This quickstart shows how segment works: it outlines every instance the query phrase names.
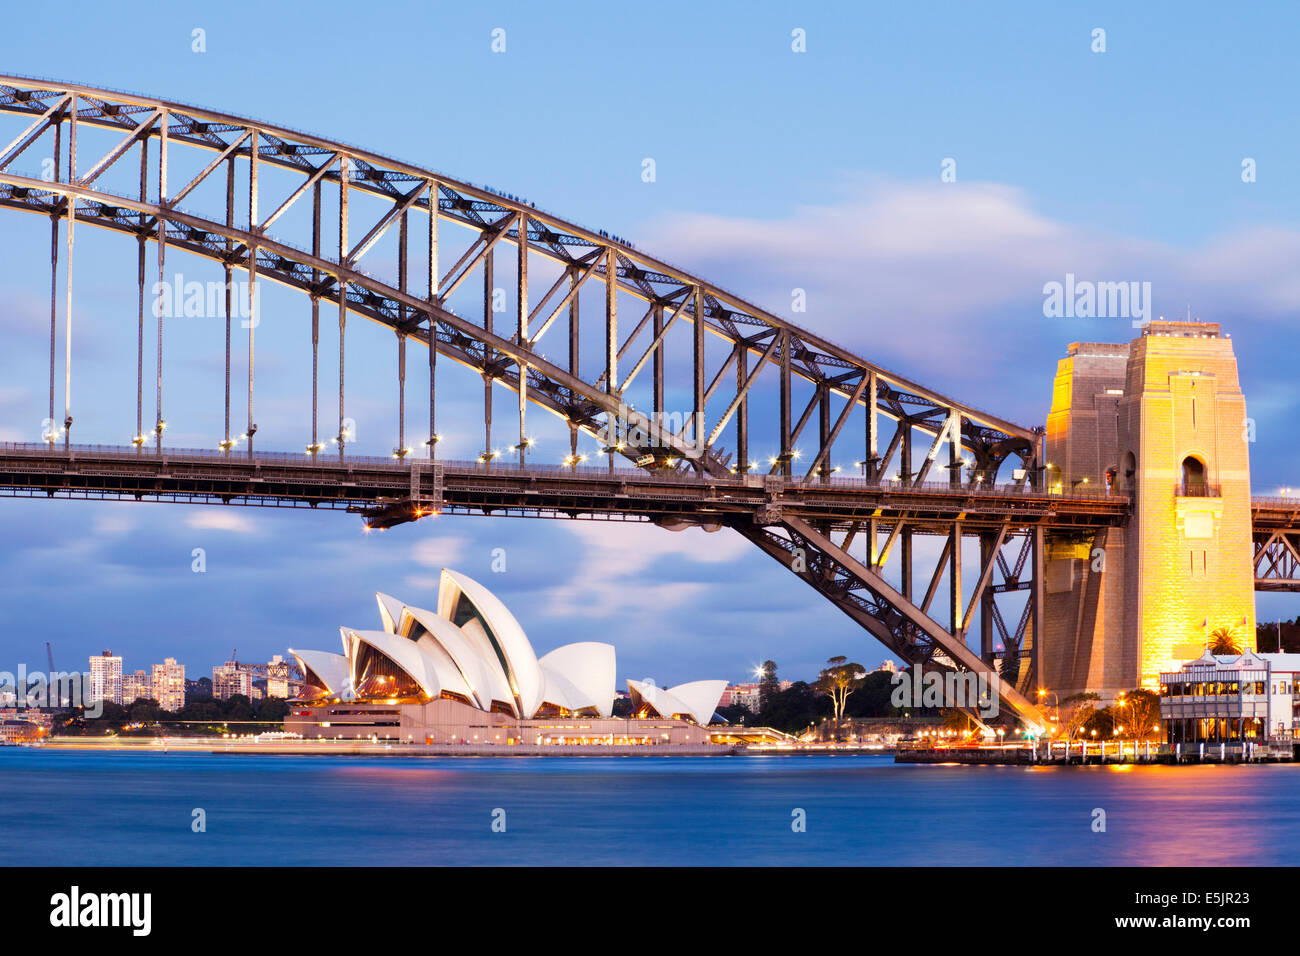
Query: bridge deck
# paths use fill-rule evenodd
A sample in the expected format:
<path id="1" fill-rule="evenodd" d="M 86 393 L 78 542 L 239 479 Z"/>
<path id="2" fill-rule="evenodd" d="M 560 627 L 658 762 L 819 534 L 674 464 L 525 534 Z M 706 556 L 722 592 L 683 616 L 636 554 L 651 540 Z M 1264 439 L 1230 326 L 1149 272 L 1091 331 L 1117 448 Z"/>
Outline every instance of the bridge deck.
<path id="1" fill-rule="evenodd" d="M 263 506 L 343 509 L 365 513 L 380 527 L 435 512 L 634 520 L 681 519 L 699 523 L 777 512 L 843 527 L 873 517 L 887 525 L 902 515 L 920 533 L 929 521 L 943 534 L 955 518 L 973 528 L 1006 523 L 1091 528 L 1123 522 L 1128 512 L 1128 497 L 1099 494 L 1049 495 L 1024 486 L 1006 485 L 985 488 L 932 483 L 917 485 L 835 477 L 804 482 L 766 475 L 706 478 L 684 473 L 590 467 L 484 465 L 476 462 L 349 457 L 345 459 L 259 452 L 254 455 L 205 450 L 139 449 L 128 446 L 74 446 L 70 448 L 0 443 L 0 496 L 108 498 Z"/>

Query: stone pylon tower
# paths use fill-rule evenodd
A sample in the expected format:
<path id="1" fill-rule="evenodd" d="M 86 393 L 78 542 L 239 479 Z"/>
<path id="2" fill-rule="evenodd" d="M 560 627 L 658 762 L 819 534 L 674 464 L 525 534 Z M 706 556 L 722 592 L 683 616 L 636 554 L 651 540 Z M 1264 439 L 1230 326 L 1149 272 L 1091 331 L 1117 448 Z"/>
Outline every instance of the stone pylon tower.
<path id="1" fill-rule="evenodd" d="M 1254 648 L 1255 621 L 1248 447 L 1253 438 L 1230 339 L 1213 323 L 1152 321 L 1129 345 L 1075 343 L 1059 363 L 1046 430 L 1045 483 L 1050 491 L 1125 494 L 1133 499 L 1132 521 L 1093 538 L 1050 537 L 1047 543 L 1045 627 L 1037 649 L 1039 686 L 1060 696 L 1092 690 L 1107 698 L 1139 686 L 1155 689 L 1160 671 L 1176 670 L 1179 661 L 1200 656 L 1211 633 L 1229 627 L 1244 648 Z"/>

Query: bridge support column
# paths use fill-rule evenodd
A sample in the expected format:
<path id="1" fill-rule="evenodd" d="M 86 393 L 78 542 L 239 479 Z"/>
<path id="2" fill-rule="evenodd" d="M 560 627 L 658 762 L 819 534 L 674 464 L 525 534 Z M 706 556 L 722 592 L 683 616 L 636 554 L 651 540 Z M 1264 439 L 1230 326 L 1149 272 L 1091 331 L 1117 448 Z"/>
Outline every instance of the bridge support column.
<path id="1" fill-rule="evenodd" d="M 429 213 L 428 236 L 428 267 L 427 280 L 429 311 L 427 320 L 429 375 L 429 436 L 427 441 L 430 460 L 435 459 L 438 440 L 436 425 L 436 372 L 437 350 L 436 320 L 432 310 L 439 300 L 439 186 L 435 179 L 429 183 L 427 200 Z"/>
<path id="2" fill-rule="evenodd" d="M 309 448 L 314 460 L 320 449 L 318 433 L 319 339 L 320 300 L 317 290 L 323 276 L 318 270 L 312 269 L 313 288 L 311 298 L 312 384 L 312 409 L 311 436 Z M 313 255 L 319 258 L 321 243 L 321 187 L 318 181 L 313 188 L 313 232 L 312 237 Z M 226 437 L 229 441 L 229 317 L 227 323 L 227 380 Z M 230 168 L 229 187 L 233 189 L 233 159 Z M 227 267 L 227 283 L 229 288 L 229 271 Z"/>
<path id="3" fill-rule="evenodd" d="M 981 658 L 992 667 L 994 661 L 994 642 L 993 623 L 994 591 L 987 586 L 980 596 L 980 618 Z M 980 558 L 982 567 L 990 567 L 997 561 L 998 555 L 994 546 L 995 536 L 983 532 L 980 536 Z"/>
<path id="4" fill-rule="evenodd" d="M 340 273 L 337 284 L 339 331 L 339 364 L 338 445 L 340 462 L 344 457 L 347 437 L 345 426 L 345 342 L 347 309 L 346 280 Z M 348 236 L 348 188 L 350 172 L 347 156 L 340 156 L 339 257 L 341 263 L 346 260 L 350 248 Z"/>
<path id="5" fill-rule="evenodd" d="M 522 344 L 528 342 L 528 216 L 521 213 L 518 220 L 517 306 L 517 339 Z M 518 407 L 519 429 L 517 450 L 519 467 L 524 468 L 527 445 L 526 424 L 527 389 L 528 385 L 527 376 L 528 364 L 522 361 L 518 365 Z"/>
<path id="6" fill-rule="evenodd" d="M 791 361 L 791 346 L 792 338 L 789 329 L 782 329 L 779 333 L 781 337 L 780 394 L 779 404 L 780 456 L 779 464 L 782 476 L 788 480 L 791 476 Z"/>
<path id="7" fill-rule="evenodd" d="M 67 200 L 66 262 L 65 269 L 66 297 L 65 314 L 65 402 L 64 439 L 65 451 L 70 447 L 70 432 L 72 418 L 70 409 L 73 307 L 73 254 L 75 222 L 75 197 L 68 195 Z M 78 98 L 75 93 L 71 98 L 68 149 L 68 182 L 75 182 L 77 177 L 77 152 Z M 165 137 L 163 143 L 163 160 L 165 169 Z M 166 237 L 160 222 L 160 236 Z M 159 376 L 161 380 L 161 351 Z M 161 188 L 165 191 L 165 179 Z M 163 248 L 160 243 L 160 257 Z"/>
<path id="8" fill-rule="evenodd" d="M 58 254 L 60 235 L 60 217 L 57 204 L 51 207 L 50 219 L 51 223 L 50 272 L 50 330 L 49 393 L 49 407 L 45 438 L 52 451 L 58 432 L 55 421 L 56 381 Z M 56 123 L 54 129 L 54 178 L 57 182 L 60 176 L 62 123 L 60 117 L 60 122 Z"/>
<path id="9" fill-rule="evenodd" d="M 254 419 L 254 331 L 257 324 L 256 308 L 257 256 L 257 244 L 250 244 L 248 251 L 248 358 L 247 415 L 248 457 L 253 458 L 254 436 L 256 432 Z M 250 229 L 256 229 L 259 220 L 258 213 L 258 132 L 253 130 L 250 141 L 249 214 Z"/>

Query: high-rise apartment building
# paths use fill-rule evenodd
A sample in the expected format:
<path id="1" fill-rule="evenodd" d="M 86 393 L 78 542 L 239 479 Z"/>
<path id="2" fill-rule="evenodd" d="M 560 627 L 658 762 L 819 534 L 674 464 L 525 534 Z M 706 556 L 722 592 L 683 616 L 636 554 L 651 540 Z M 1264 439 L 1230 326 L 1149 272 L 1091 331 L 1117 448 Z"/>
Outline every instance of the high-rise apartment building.
<path id="1" fill-rule="evenodd" d="M 154 697 L 151 678 L 148 672 L 144 670 L 137 670 L 130 674 L 123 674 L 122 679 L 122 703 L 129 705 L 138 699 L 150 699 Z"/>
<path id="2" fill-rule="evenodd" d="M 122 660 L 121 656 L 114 656 L 110 650 L 104 650 L 101 655 L 89 657 L 90 700 L 101 700 L 119 704 L 123 704 L 123 689 Z"/>
<path id="3" fill-rule="evenodd" d="M 154 664 L 152 670 L 152 682 L 154 695 L 163 710 L 174 712 L 183 708 L 185 704 L 185 667 L 169 657 L 161 664 Z"/>
<path id="4" fill-rule="evenodd" d="M 251 700 L 253 695 L 252 680 L 251 673 L 243 669 L 234 661 L 213 667 L 213 697 L 222 700 L 226 700 L 237 694 L 241 694 Z"/>

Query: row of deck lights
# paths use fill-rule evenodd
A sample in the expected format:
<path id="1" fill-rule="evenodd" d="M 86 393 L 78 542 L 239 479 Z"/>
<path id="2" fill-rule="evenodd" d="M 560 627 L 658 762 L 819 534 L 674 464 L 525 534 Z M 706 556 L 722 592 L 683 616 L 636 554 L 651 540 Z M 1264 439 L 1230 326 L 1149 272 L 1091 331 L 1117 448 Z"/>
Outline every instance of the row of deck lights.
<path id="1" fill-rule="evenodd" d="M 305 446 L 304 453 L 308 455 L 316 455 L 330 446 L 352 440 L 354 433 L 350 430 L 345 430 L 337 437 L 329 439 L 328 444 L 318 441 Z M 252 425 L 248 431 L 234 438 L 227 438 L 217 443 L 220 451 L 229 452 L 241 441 L 249 440 L 257 433 L 257 425 Z M 798 461 L 803 453 L 797 449 L 789 453 L 768 457 L 768 464 L 773 467 L 787 461 Z M 499 457 L 504 453 L 499 449 L 481 451 L 477 458 L 478 463 L 487 464 Z M 569 454 L 561 461 L 565 467 L 574 467 L 586 461 L 588 456 L 584 454 Z M 623 441 L 600 449 L 599 454 L 623 453 L 627 446 Z M 509 448 L 514 451 L 528 451 L 536 445 L 535 439 L 529 438 Z M 395 459 L 402 460 L 413 452 L 413 447 L 394 449 L 392 455 Z M 150 441 L 150 436 L 142 433 L 133 437 L 131 443 L 138 448 Z M 159 420 L 153 431 L 154 435 L 160 438 L 167 424 L 166 420 Z M 844 470 L 840 465 L 822 469 L 822 475 L 833 475 Z M 673 467 L 681 460 L 675 456 L 661 460 L 663 464 Z M 759 462 L 751 460 L 744 470 L 749 473 L 758 470 Z M 436 434 L 425 445 L 435 445 L 443 441 L 444 435 Z M 854 466 L 865 470 L 866 461 L 855 461 Z M 900 481 L 900 475 L 894 473 L 889 480 Z M 961 465 L 970 467 L 970 459 L 963 459 Z M 982 482 L 983 476 L 978 474 L 974 480 L 978 483 Z M 735 475 L 738 469 L 734 465 L 728 470 Z M 1282 495 L 1286 496 L 1292 489 L 1282 489 Z"/>

